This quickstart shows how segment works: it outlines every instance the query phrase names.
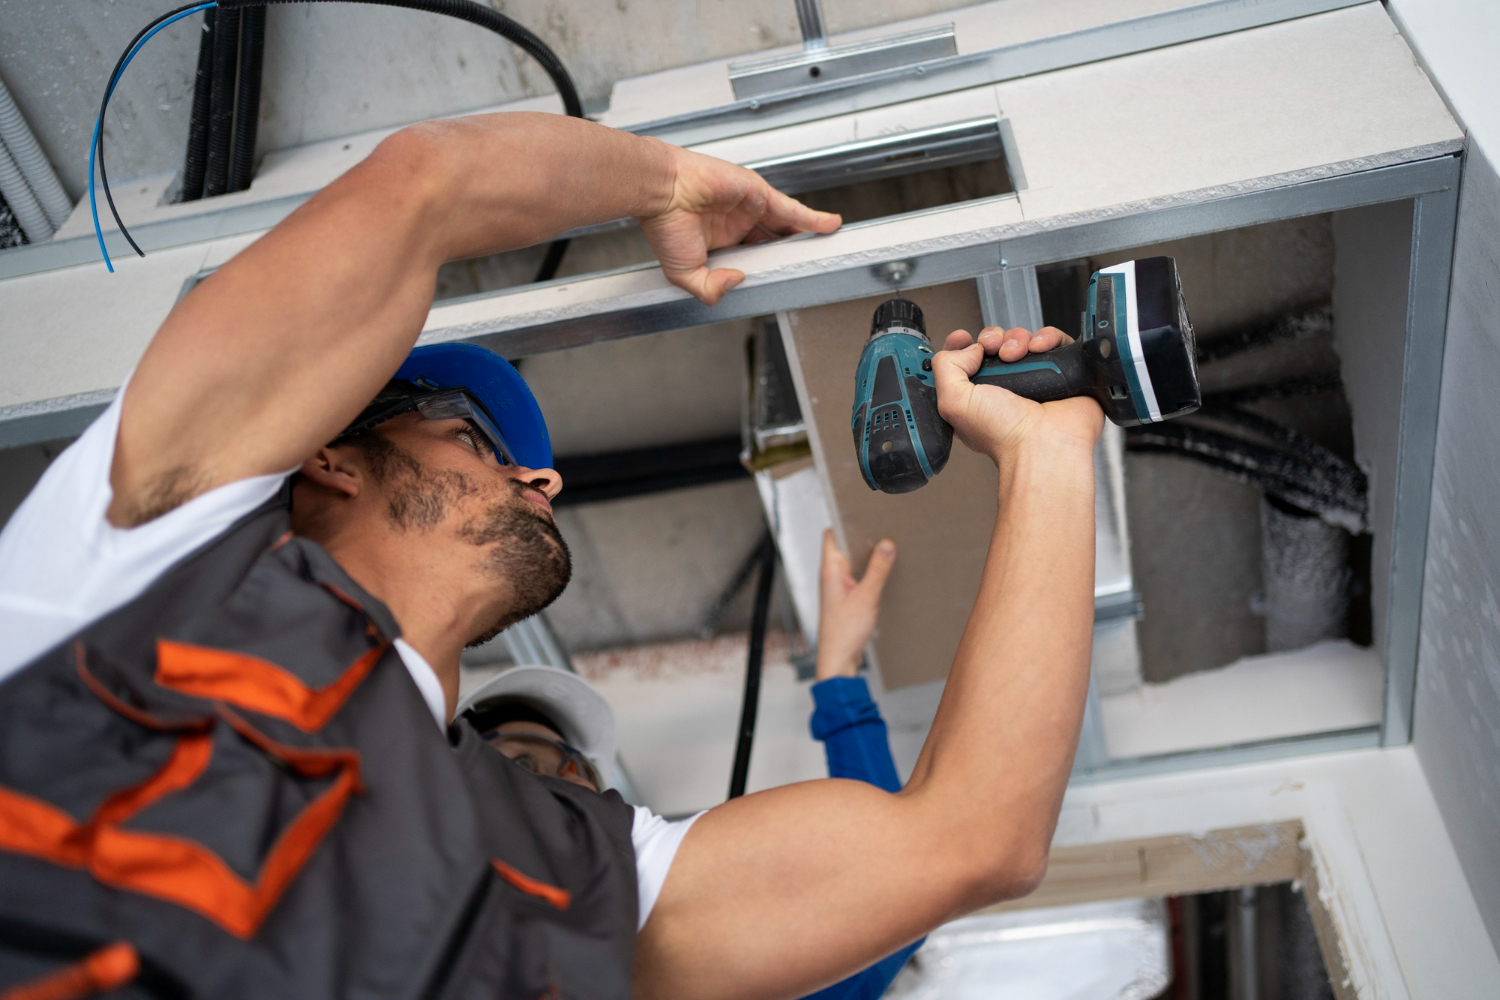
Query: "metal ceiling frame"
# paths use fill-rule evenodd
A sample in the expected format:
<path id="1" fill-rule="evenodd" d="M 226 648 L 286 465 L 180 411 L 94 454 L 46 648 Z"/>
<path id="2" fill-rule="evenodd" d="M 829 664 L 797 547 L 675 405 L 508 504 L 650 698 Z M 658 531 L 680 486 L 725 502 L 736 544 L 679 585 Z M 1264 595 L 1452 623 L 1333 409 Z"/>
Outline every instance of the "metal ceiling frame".
<path id="1" fill-rule="evenodd" d="M 1370 0 L 1206 0 L 1197 4 L 987 50 L 821 83 L 670 117 L 622 126 L 624 130 L 687 146 L 887 106 L 1184 43 L 1358 5 Z M 150 251 L 266 229 L 281 221 L 316 192 L 312 191 L 221 207 L 205 199 L 200 212 L 133 225 L 132 234 L 143 249 Z M 0 279 L 93 262 L 98 259 L 96 240 L 91 234 L 0 251 Z M 118 231 L 106 230 L 103 236 L 112 255 L 132 252 Z"/>

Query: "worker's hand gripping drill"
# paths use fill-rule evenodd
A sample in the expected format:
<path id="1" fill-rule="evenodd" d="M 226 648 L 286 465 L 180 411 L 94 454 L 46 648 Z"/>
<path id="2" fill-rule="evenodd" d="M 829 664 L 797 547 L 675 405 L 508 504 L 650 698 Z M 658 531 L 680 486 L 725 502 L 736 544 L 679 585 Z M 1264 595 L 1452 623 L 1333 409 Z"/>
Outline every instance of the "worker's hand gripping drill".
<path id="1" fill-rule="evenodd" d="M 1123 426 L 1155 422 L 1195 411 L 1200 405 L 1194 337 L 1173 257 L 1157 257 L 1122 263 L 1095 273 L 1090 282 L 1081 340 L 1012 362 L 987 357 L 970 379 L 974 384 L 999 386 L 1039 403 L 1086 395 L 1096 400 L 1110 419 Z M 852 427 L 861 472 L 870 488 L 900 494 L 918 489 L 946 466 L 954 430 L 939 414 L 937 388 L 932 369 L 934 356 L 920 308 L 907 299 L 895 298 L 882 303 L 875 312 L 871 335 L 858 364 Z"/>

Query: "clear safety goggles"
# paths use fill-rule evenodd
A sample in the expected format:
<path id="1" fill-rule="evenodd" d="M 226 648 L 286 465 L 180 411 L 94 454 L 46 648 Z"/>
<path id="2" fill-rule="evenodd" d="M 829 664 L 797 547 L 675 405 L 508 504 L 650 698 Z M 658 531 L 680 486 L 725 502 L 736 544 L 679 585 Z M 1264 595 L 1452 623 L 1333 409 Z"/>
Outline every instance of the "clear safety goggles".
<path id="1" fill-rule="evenodd" d="M 487 440 L 501 465 L 518 465 L 503 436 L 483 407 L 464 388 L 446 388 L 424 393 L 411 395 L 392 401 L 389 406 L 379 408 L 348 428 L 341 437 L 349 437 L 402 414 L 415 411 L 428 420 L 464 419 L 470 422 Z"/>
<path id="2" fill-rule="evenodd" d="M 603 791 L 604 785 L 597 769 L 580 750 L 560 741 L 536 734 L 526 733 L 501 733 L 493 731 L 484 735 L 484 739 L 507 757 L 534 774 L 549 776 L 586 785 L 596 791 Z"/>

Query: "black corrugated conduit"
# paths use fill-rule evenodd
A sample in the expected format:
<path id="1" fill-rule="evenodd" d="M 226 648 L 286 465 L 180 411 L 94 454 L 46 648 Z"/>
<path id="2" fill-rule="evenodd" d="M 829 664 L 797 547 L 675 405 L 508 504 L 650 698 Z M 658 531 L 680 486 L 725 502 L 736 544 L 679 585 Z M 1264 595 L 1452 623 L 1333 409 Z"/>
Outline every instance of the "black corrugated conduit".
<path id="1" fill-rule="evenodd" d="M 774 537 L 768 529 L 758 549 L 759 567 L 748 645 L 748 652 L 742 708 L 728 798 L 733 799 L 742 796 L 745 791 L 757 717 L 765 644 L 777 555 Z"/>
<path id="2" fill-rule="evenodd" d="M 241 12 L 237 82 L 235 93 L 234 133 L 233 149 L 229 165 L 227 191 L 232 192 L 247 190 L 253 178 L 255 149 L 258 127 L 265 34 L 266 12 L 264 7 L 251 7 Z"/>
<path id="3" fill-rule="evenodd" d="M 467 0 L 219 0 L 219 9 L 223 11 L 276 4 L 330 2 L 351 2 L 407 8 L 462 19 L 501 35 L 531 56 L 542 67 L 554 84 L 569 116 L 584 118 L 581 102 L 571 77 L 556 55 L 542 40 L 518 22 L 486 6 Z"/>
<path id="4" fill-rule="evenodd" d="M 202 198 L 207 155 L 210 107 L 213 76 L 214 27 L 217 11 L 211 8 L 204 12 L 188 137 L 183 166 L 180 201 L 193 201 Z"/>
<path id="5" fill-rule="evenodd" d="M 261 60 L 264 41 L 264 8 L 273 4 L 329 2 L 348 2 L 405 8 L 457 18 L 495 32 L 523 50 L 539 64 L 553 82 L 569 116 L 585 118 L 575 83 L 555 53 L 536 35 L 511 18 L 471 0 L 218 0 L 216 7 L 205 11 L 205 41 L 211 55 L 206 56 L 201 46 L 192 120 L 184 166 L 183 200 L 196 200 L 199 194 L 196 142 L 204 141 L 202 197 L 243 189 L 230 186 L 231 169 L 247 187 L 253 170 L 254 134 L 257 126 Z M 139 257 L 145 255 L 126 228 L 112 199 L 104 161 L 103 120 L 110 94 L 137 46 L 174 19 L 198 6 L 188 5 L 164 13 L 144 26 L 122 53 L 110 77 L 98 116 L 96 153 L 99 177 L 112 215 L 122 235 Z M 569 243 L 565 239 L 551 243 L 535 281 L 550 280 L 555 274 Z M 248 23 L 254 15 L 253 36 L 242 49 L 240 38 L 241 11 Z M 235 150 L 235 132 L 247 137 L 236 156 L 245 160 L 238 168 L 231 168 Z M 205 57 L 209 64 L 209 82 L 203 80 Z M 236 104 L 245 111 L 236 127 Z M 200 93 L 206 85 L 208 97 L 200 101 Z M 206 130 L 202 124 L 206 107 Z"/>
<path id="6" fill-rule="evenodd" d="M 1199 462 L 1235 479 L 1255 486 L 1264 492 L 1357 534 L 1366 529 L 1367 505 L 1363 474 L 1353 470 L 1357 477 L 1349 475 L 1342 460 L 1337 471 L 1303 457 L 1179 420 L 1131 429 L 1127 435 L 1127 449 L 1134 453 L 1167 453 Z"/>
<path id="7" fill-rule="evenodd" d="M 234 128 L 235 84 L 238 53 L 240 11 L 220 8 L 213 33 L 212 81 L 207 152 L 203 196 L 212 197 L 227 193 L 229 168 Z"/>

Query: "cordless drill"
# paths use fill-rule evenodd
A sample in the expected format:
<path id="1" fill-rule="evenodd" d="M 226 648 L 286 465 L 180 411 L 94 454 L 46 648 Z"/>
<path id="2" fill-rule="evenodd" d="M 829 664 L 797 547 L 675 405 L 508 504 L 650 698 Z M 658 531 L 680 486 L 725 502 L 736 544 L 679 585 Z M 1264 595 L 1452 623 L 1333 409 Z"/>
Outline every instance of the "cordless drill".
<path id="1" fill-rule="evenodd" d="M 1194 335 L 1173 257 L 1161 256 L 1122 263 L 1093 273 L 1089 283 L 1083 333 L 1079 341 L 1011 363 L 987 357 L 972 383 L 995 385 L 1040 402 L 1086 395 L 1095 399 L 1110 419 L 1123 427 L 1151 423 L 1193 412 L 1201 406 Z M 917 490 L 945 468 L 951 450 L 952 428 L 939 416 L 932 367 L 933 353 L 919 306 L 899 296 L 883 302 L 874 313 L 871 334 L 858 363 L 852 429 L 862 475 L 869 487 L 897 495 Z"/>

